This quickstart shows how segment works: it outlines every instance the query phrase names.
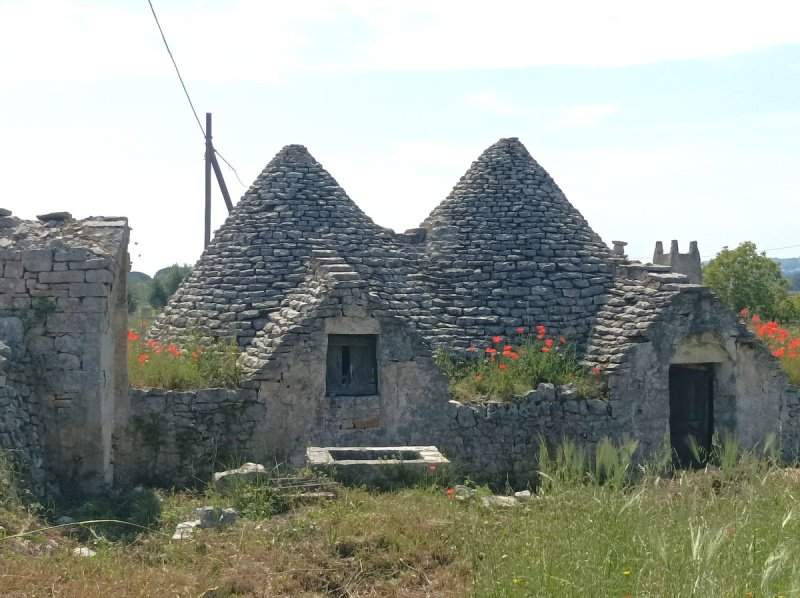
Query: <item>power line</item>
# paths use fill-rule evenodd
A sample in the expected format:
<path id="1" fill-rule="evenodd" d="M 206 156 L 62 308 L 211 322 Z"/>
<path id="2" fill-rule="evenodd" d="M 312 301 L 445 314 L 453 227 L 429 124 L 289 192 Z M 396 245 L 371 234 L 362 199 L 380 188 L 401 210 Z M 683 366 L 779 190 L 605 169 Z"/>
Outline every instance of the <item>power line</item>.
<path id="1" fill-rule="evenodd" d="M 147 0 L 167 51 L 169 55 L 174 67 L 195 119 L 199 127 L 205 140 L 206 134 L 182 77 L 173 55 L 170 49 L 164 33 L 155 11 L 151 0 Z M 248 186 L 240 179 L 237 171 L 229 161 L 212 146 L 214 152 L 228 167 L 234 174 L 238 182 L 244 187 Z"/>
<path id="2" fill-rule="evenodd" d="M 205 139 L 205 132 L 194 106 L 182 77 L 177 64 L 171 51 L 155 11 L 151 0 L 147 0 L 163 41 L 174 67 L 182 87 L 201 132 Z"/>
<path id="3" fill-rule="evenodd" d="M 229 168 L 234 174 L 240 184 L 244 187 L 246 187 L 245 183 L 240 178 L 236 169 L 214 148 L 214 152 Z"/>

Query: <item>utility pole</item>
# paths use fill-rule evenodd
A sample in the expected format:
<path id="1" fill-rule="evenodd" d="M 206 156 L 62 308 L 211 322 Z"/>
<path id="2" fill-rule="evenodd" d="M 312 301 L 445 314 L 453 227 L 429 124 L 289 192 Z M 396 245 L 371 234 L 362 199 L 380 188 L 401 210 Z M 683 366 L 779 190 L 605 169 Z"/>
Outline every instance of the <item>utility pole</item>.
<path id="1" fill-rule="evenodd" d="M 212 137 L 212 117 L 211 113 L 206 113 L 206 125 L 205 129 L 206 139 L 205 162 L 205 217 L 204 240 L 204 248 L 208 246 L 210 242 L 211 228 L 211 176 L 213 152 Z"/>
<path id="2" fill-rule="evenodd" d="M 212 113 L 206 113 L 206 118 L 205 137 L 206 141 L 205 162 L 205 217 L 204 240 L 204 248 L 209 245 L 211 238 L 211 175 L 212 167 L 229 213 L 233 208 L 229 192 L 218 163 L 212 141 Z"/>

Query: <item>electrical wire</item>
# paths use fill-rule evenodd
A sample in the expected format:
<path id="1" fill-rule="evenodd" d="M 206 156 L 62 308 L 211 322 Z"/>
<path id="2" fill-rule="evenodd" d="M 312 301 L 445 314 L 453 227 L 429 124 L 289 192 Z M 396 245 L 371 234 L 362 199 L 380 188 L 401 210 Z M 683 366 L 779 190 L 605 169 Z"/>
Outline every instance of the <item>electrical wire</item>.
<path id="1" fill-rule="evenodd" d="M 187 89 L 180 72 L 177 64 L 171 51 L 157 16 L 151 0 L 147 0 L 158 28 L 166 49 L 170 57 L 186 97 L 203 136 L 205 138 L 205 132 Z"/>
<path id="2" fill-rule="evenodd" d="M 147 0 L 166 49 L 168 53 L 193 114 L 205 140 L 206 134 L 190 96 L 175 59 L 172 53 L 158 18 L 151 0 Z M 242 186 L 246 187 L 245 183 L 240 178 L 237 171 L 230 162 L 226 159 L 214 147 L 214 152 L 228 167 L 234 174 L 238 181 Z"/>

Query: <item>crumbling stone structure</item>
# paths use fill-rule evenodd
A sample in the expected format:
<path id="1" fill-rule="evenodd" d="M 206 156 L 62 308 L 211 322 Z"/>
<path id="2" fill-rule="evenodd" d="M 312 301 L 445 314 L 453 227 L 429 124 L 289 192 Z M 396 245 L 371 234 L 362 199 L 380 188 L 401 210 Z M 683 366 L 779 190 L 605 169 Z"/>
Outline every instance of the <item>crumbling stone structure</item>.
<path id="1" fill-rule="evenodd" d="M 507 461 L 509 451 L 521 462 L 529 459 L 533 434 L 556 440 L 560 435 L 594 443 L 601 432 L 616 439 L 628 434 L 639 440 L 644 454 L 661 446 L 666 432 L 681 459 L 690 461 L 689 436 L 707 447 L 716 428 L 736 433 L 747 447 L 763 442 L 768 433 L 788 435 L 796 426 L 788 408 L 796 399 L 772 355 L 699 283 L 699 256 L 695 242 L 689 255 L 678 254 L 676 243 L 665 266 L 632 262 L 624 255 L 624 242 L 610 251 L 517 139 L 502 139 L 481 154 L 453 190 L 420 226 L 401 234 L 376 226 L 302 146 L 286 146 L 266 167 L 221 228 L 156 325 L 152 335 L 178 336 L 198 327 L 203 333 L 227 334 L 239 341 L 248 382 L 264 406 L 264 418 L 255 418 L 249 448 L 302 459 L 304 446 L 436 444 L 483 471 L 487 459 L 499 462 L 509 471 L 520 469 Z M 550 420 L 550 407 L 489 408 L 473 421 L 495 421 L 490 427 L 453 424 L 453 414 L 468 413 L 447 402 L 446 381 L 432 360 L 435 350 L 485 346 L 492 335 L 511 336 L 517 328 L 544 324 L 554 336 L 564 336 L 585 352 L 586 365 L 600 369 L 612 396 L 602 411 L 556 409 L 569 417 Z M 469 416 L 457 414 L 455 422 L 472 422 Z M 481 435 L 494 425 L 498 435 Z"/>
<path id="2" fill-rule="evenodd" d="M 77 221 L 65 213 L 46 214 L 33 222 L 20 220 L 4 209 L 0 214 L 0 413 L 0 449 L 10 449 L 27 470 L 38 491 L 60 489 L 64 491 L 98 489 L 112 482 L 112 434 L 118 406 L 128 401 L 126 349 L 127 311 L 126 291 L 128 226 L 124 218 L 92 218 Z"/>
<path id="3" fill-rule="evenodd" d="M 40 222 L 23 222 L 4 214 L 0 219 L 0 446 L 19 449 L 37 479 L 88 489 L 146 481 L 176 483 L 209 478 L 215 463 L 272 458 L 301 465 L 307 446 L 436 446 L 477 480 L 529 479 L 539 438 L 555 443 L 566 437 L 590 446 L 604 436 L 636 438 L 643 456 L 660 449 L 666 432 L 679 459 L 691 465 L 690 437 L 707 448 L 714 430 L 734 432 L 748 449 L 776 434 L 787 457 L 800 455 L 800 394 L 789 385 L 776 360 L 706 288 L 692 282 L 696 243 L 685 261 L 674 245 L 667 264 L 640 264 L 625 257 L 623 241 L 609 249 L 517 139 L 503 139 L 486 150 L 420 227 L 398 234 L 373 223 L 303 146 L 286 146 L 266 167 L 229 216 L 149 333 L 172 342 L 195 332 L 236 339 L 246 377 L 240 389 L 191 391 L 127 390 L 125 283 L 128 229 L 122 219 L 73 220 L 64 214 L 42 216 Z M 436 350 L 462 351 L 540 324 L 576 345 L 590 368 L 597 368 L 610 394 L 606 401 L 584 399 L 572 388 L 543 385 L 507 404 L 464 405 L 448 399 L 446 379 L 433 360 Z"/>

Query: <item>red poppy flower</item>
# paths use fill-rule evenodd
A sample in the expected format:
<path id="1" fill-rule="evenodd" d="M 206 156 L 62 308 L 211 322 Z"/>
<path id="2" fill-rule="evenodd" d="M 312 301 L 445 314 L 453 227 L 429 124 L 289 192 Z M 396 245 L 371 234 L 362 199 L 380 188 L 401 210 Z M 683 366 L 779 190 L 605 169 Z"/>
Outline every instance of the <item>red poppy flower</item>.
<path id="1" fill-rule="evenodd" d="M 761 322 L 761 320 L 760 318 L 757 314 L 753 316 L 752 321 L 757 324 Z"/>
<path id="2" fill-rule="evenodd" d="M 505 364 L 501 364 L 497 367 L 502 370 L 506 370 L 507 369 L 507 365 Z"/>
<path id="3" fill-rule="evenodd" d="M 479 375 L 476 375 L 475 378 L 476 381 L 481 381 L 483 380 L 483 376 Z"/>
<path id="4" fill-rule="evenodd" d="M 546 353 L 550 351 L 550 347 L 545 346 L 540 350 L 544 353 Z"/>
<path id="5" fill-rule="evenodd" d="M 492 338 L 492 342 L 497 344 L 502 342 L 502 340 L 503 340 L 501 336 L 495 336 Z"/>
<path id="6" fill-rule="evenodd" d="M 542 335 L 546 334 L 546 327 L 542 325 L 538 325 L 536 326 L 537 334 Z"/>
<path id="7" fill-rule="evenodd" d="M 505 346 L 504 347 L 503 352 L 506 353 L 513 351 L 513 347 L 511 345 L 507 345 Z"/>
<path id="8" fill-rule="evenodd" d="M 510 357 L 515 360 L 519 360 L 520 358 L 520 357 L 517 353 L 511 352 L 506 355 L 509 357 Z"/>
<path id="9" fill-rule="evenodd" d="M 149 355 L 145 353 L 139 355 L 138 360 L 140 364 L 144 364 L 149 358 Z"/>
<path id="10" fill-rule="evenodd" d="M 600 369 L 596 367 L 592 369 L 591 373 L 594 375 L 599 375 L 600 373 Z"/>
<path id="11" fill-rule="evenodd" d="M 785 348 L 781 347 L 773 352 L 773 355 L 779 358 L 783 357 L 785 353 Z"/>
<path id="12" fill-rule="evenodd" d="M 129 330 L 128 335 L 128 340 L 131 341 L 135 341 L 139 340 L 140 337 L 137 335 L 135 331 L 131 330 Z"/>
<path id="13" fill-rule="evenodd" d="M 748 312 L 749 311 L 745 308 L 741 310 L 740 313 L 741 316 L 747 316 Z"/>
<path id="14" fill-rule="evenodd" d="M 435 472 L 436 470 L 436 465 L 432 464 L 428 466 L 428 470 L 431 472 Z"/>
<path id="15" fill-rule="evenodd" d="M 548 347 L 552 347 L 553 343 L 553 340 L 551 339 L 547 339 L 545 342 L 545 346 Z"/>
<path id="16" fill-rule="evenodd" d="M 523 334 L 525 330 L 525 328 L 523 327 L 518 327 L 516 330 L 517 333 L 519 334 Z"/>
<path id="17" fill-rule="evenodd" d="M 490 347 L 485 350 L 487 352 L 485 353 L 492 354 L 497 353 L 497 350 L 491 347 Z"/>
<path id="18" fill-rule="evenodd" d="M 560 337 L 559 341 L 561 344 L 565 344 L 567 343 L 567 339 L 564 337 Z"/>
<path id="19" fill-rule="evenodd" d="M 173 356 L 178 357 L 182 354 L 181 353 L 174 344 L 169 344 L 167 348 L 168 350 Z"/>
<path id="20" fill-rule="evenodd" d="M 448 498 L 453 498 L 455 495 L 455 489 L 453 488 L 448 488 L 446 492 Z"/>
<path id="21" fill-rule="evenodd" d="M 472 346 L 468 346 L 466 350 L 469 351 L 476 351 L 477 349 L 476 347 Z"/>

